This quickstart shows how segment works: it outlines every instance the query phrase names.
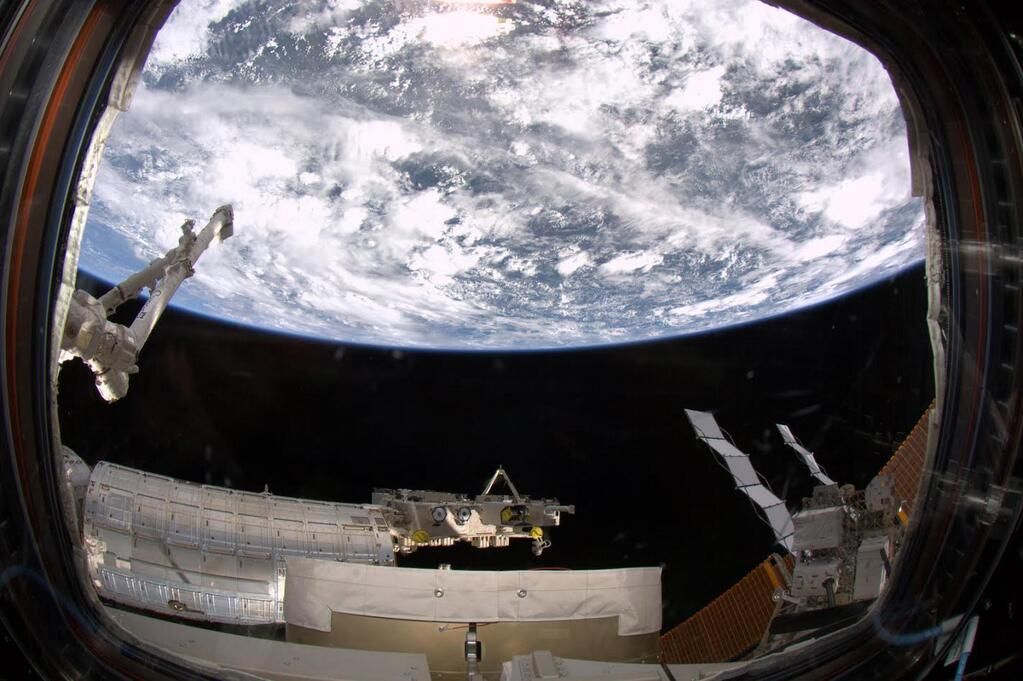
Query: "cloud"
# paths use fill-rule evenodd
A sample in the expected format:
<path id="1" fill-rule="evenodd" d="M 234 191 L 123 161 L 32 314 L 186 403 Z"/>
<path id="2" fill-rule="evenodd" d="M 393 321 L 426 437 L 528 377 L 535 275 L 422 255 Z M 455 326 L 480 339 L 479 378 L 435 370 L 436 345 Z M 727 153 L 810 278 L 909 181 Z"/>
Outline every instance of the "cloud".
<path id="1" fill-rule="evenodd" d="M 81 264 L 115 279 L 173 246 L 185 217 L 201 219 L 222 202 L 235 204 L 235 238 L 208 252 L 177 301 L 208 313 L 302 333 L 389 344 L 489 347 L 533 347 L 678 334 L 794 308 L 842 293 L 922 257 L 921 204 L 909 197 L 908 156 L 896 97 L 884 70 L 869 53 L 761 3 L 683 1 L 567 0 L 546 7 L 526 1 L 499 9 L 340 0 L 291 7 L 275 16 L 253 13 L 255 4 L 199 1 L 188 12 L 175 11 L 162 33 L 130 112 L 118 119 L 98 181 Z M 298 45 L 314 68 L 294 68 L 285 45 Z M 224 42 L 247 45 L 245 52 L 206 54 Z M 170 75 L 173 91 L 158 84 L 157 75 Z"/>
<path id="2" fill-rule="evenodd" d="M 243 5 L 245 0 L 191 0 L 176 7 L 162 29 L 158 32 L 147 60 L 147 67 L 151 70 L 160 70 L 168 65 L 205 54 L 210 42 L 210 25 L 223 19 L 233 10 Z"/>
<path id="3" fill-rule="evenodd" d="M 581 252 L 564 257 L 557 262 L 556 269 L 562 277 L 569 277 L 581 268 L 585 267 L 591 264 L 591 257 L 589 253 L 585 252 Z"/>
<path id="4" fill-rule="evenodd" d="M 834 182 L 797 194 L 797 201 L 805 210 L 822 213 L 829 220 L 850 230 L 862 229 L 873 223 L 883 212 L 908 201 L 911 197 L 908 176 L 908 152 L 906 146 L 895 143 L 882 153 L 873 148 L 858 158 L 849 170 L 848 175 Z"/>
<path id="5" fill-rule="evenodd" d="M 688 76 L 683 87 L 671 93 L 666 100 L 669 106 L 683 112 L 708 108 L 717 105 L 722 98 L 721 79 L 725 72 L 725 68 L 721 65 L 710 69 L 693 73 Z"/>
<path id="6" fill-rule="evenodd" d="M 625 274 L 630 274 L 638 271 L 646 272 L 663 262 L 663 256 L 653 252 L 639 252 L 637 253 L 624 253 L 600 265 L 601 272 L 610 276 Z"/>

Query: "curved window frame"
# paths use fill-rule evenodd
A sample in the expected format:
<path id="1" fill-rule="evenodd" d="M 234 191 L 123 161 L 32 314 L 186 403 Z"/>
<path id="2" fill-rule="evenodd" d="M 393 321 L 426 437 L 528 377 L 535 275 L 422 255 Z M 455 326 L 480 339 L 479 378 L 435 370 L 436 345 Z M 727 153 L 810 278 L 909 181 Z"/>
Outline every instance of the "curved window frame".
<path id="1" fill-rule="evenodd" d="M 1023 340 L 1019 333 L 1023 307 L 1023 261 L 1016 249 L 1023 232 L 1023 70 L 1002 18 L 983 2 L 967 2 L 957 15 L 909 3 L 861 3 L 850 0 L 779 0 L 776 4 L 872 51 L 888 69 L 902 101 L 910 139 L 914 192 L 924 197 L 928 226 L 929 325 L 935 357 L 936 401 L 921 502 L 914 507 L 910 531 L 888 588 L 864 620 L 794 651 L 776 653 L 728 673 L 728 678 L 837 677 L 855 668 L 857 675 L 888 676 L 896 667 L 922 673 L 939 659 L 931 640 L 937 624 L 972 610 L 1019 523 L 1021 501 L 1019 451 L 1023 422 L 1018 386 L 1023 384 Z M 0 92 L 11 93 L 0 107 L 0 221 L 5 248 L 2 270 L 2 378 L 6 449 L 0 474 L 0 555 L 7 595 L 0 603 L 0 615 L 10 629 L 27 634 L 19 643 L 43 673 L 61 675 L 91 670 L 109 675 L 211 677 L 225 672 L 162 657 L 110 621 L 83 580 L 72 530 L 78 526 L 74 510 L 59 492 L 61 447 L 56 414 L 56 356 L 77 268 L 77 255 L 97 164 L 114 117 L 126 108 L 153 38 L 175 1 L 93 2 L 21 0 L 0 11 Z"/>

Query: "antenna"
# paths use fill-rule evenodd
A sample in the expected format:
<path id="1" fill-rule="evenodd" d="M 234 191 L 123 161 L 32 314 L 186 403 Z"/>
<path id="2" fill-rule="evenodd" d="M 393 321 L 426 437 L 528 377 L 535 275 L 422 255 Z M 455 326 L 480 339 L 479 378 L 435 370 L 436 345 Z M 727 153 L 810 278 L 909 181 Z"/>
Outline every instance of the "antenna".
<path id="1" fill-rule="evenodd" d="M 768 523 L 774 532 L 777 541 L 791 551 L 793 541 L 794 527 L 792 518 L 784 502 L 763 484 L 749 460 L 748 456 L 728 441 L 712 414 L 686 409 L 686 414 L 698 437 L 717 453 L 733 477 L 737 489 L 747 495 L 751 501 L 761 509 Z"/>
<path id="2" fill-rule="evenodd" d="M 822 467 L 818 464 L 813 453 L 800 444 L 787 425 L 779 424 L 775 424 L 783 438 L 785 444 L 795 450 L 800 456 L 809 470 L 810 473 L 821 485 L 828 486 L 837 484 L 825 473 Z"/>

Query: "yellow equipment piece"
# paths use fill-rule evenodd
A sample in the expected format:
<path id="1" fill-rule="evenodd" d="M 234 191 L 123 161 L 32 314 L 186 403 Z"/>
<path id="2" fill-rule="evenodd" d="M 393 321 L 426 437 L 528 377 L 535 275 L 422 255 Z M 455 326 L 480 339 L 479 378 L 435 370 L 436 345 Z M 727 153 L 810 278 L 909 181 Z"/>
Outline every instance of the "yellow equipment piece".
<path id="1" fill-rule="evenodd" d="M 430 534 L 426 531 L 421 529 L 414 532 L 411 536 L 412 541 L 418 544 L 427 544 L 430 540 Z"/>
<path id="2" fill-rule="evenodd" d="M 542 528 L 535 525 L 530 531 L 530 536 L 535 539 L 539 539 L 544 536 L 544 532 Z"/>

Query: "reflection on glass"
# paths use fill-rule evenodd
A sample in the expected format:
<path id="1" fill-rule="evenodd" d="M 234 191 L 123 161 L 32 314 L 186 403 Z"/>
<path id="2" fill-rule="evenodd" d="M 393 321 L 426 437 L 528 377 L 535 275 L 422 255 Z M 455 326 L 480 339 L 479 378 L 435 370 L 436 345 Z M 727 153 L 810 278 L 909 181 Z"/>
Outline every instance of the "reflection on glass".
<path id="1" fill-rule="evenodd" d="M 138 307 L 102 318 L 101 292 L 171 252 L 185 218 L 203 219 L 217 205 L 233 205 L 232 239 L 189 262 L 196 273 L 181 286 L 138 359 L 125 399 L 107 406 L 92 387 L 92 377 L 76 361 L 63 364 L 59 405 L 67 471 L 81 517 L 87 571 L 111 616 L 145 640 L 179 641 L 193 656 L 259 674 L 315 677 L 323 668 L 348 670 L 354 678 L 564 678 L 609 673 L 609 664 L 649 664 L 643 672 L 665 679 L 659 660 L 681 675 L 739 663 L 863 617 L 886 581 L 900 546 L 922 466 L 927 410 L 933 395 L 921 262 L 925 213 L 911 194 L 901 108 L 888 77 L 872 55 L 795 17 L 757 3 L 337 0 L 323 3 L 183 2 L 158 36 L 133 103 L 111 135 L 84 238 L 79 286 L 95 295 L 97 321 L 127 327 Z M 81 358 L 93 336 L 75 334 Z"/>

